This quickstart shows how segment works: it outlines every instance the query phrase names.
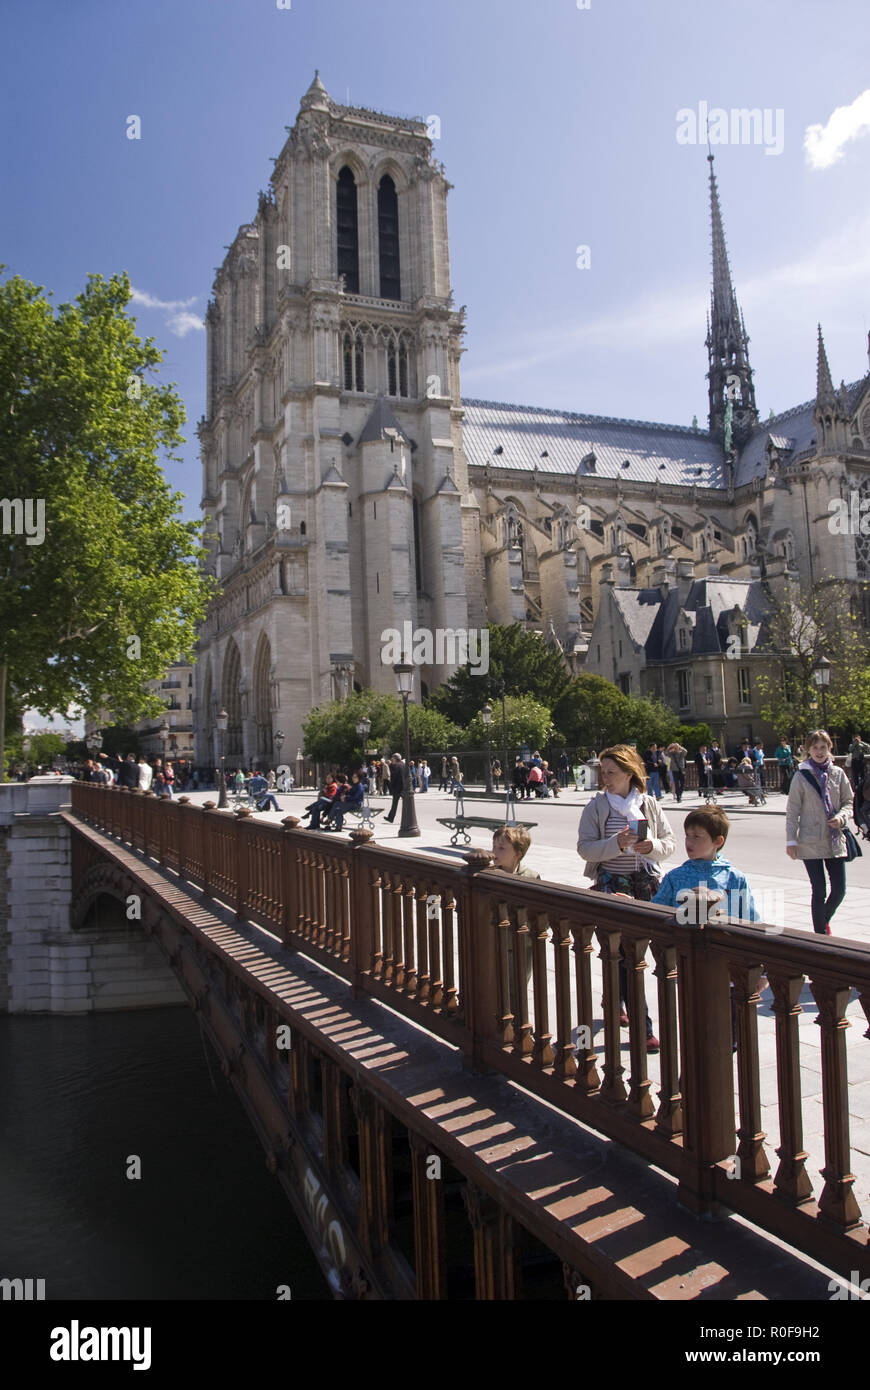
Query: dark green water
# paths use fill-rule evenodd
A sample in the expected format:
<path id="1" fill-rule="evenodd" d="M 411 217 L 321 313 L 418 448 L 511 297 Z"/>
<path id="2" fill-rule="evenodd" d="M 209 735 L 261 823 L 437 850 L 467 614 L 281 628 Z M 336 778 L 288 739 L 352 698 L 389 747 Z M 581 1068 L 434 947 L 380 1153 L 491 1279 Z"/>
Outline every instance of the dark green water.
<path id="1" fill-rule="evenodd" d="M 184 1007 L 65 1018 L 0 1016 L 0 1278 L 45 1278 L 47 1299 L 275 1300 L 278 1285 L 289 1285 L 293 1300 L 329 1300 L 330 1293 L 280 1186 L 266 1171 L 263 1152 L 240 1104 L 203 1040 L 195 1016 Z M 126 1177 L 131 1155 L 141 1158 L 141 1180 Z"/>

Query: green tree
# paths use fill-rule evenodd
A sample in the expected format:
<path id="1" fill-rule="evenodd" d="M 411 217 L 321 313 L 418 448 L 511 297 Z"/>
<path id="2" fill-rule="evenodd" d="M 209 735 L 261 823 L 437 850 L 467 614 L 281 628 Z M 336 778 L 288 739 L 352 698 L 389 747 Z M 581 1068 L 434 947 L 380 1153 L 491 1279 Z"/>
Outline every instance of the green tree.
<path id="1" fill-rule="evenodd" d="M 823 578 L 814 588 L 799 590 L 793 585 L 780 596 L 768 595 L 769 613 L 762 651 L 771 652 L 771 661 L 756 677 L 756 687 L 761 697 L 760 714 L 779 732 L 802 738 L 808 730 L 822 723 L 822 703 L 812 671 L 822 656 L 830 662 L 830 683 L 826 697 L 830 722 L 835 726 L 848 726 L 865 705 L 861 673 L 866 666 L 866 638 L 851 608 L 849 589 L 844 583 Z"/>
<path id="2" fill-rule="evenodd" d="M 31 734 L 29 738 L 29 749 L 27 755 L 28 764 L 32 768 L 36 766 L 51 767 L 54 760 L 65 753 L 65 741 L 60 734 L 50 731 L 44 731 Z"/>
<path id="3" fill-rule="evenodd" d="M 360 761 L 363 742 L 355 728 L 363 717 L 369 718 L 371 726 L 367 739 L 367 747 L 402 752 L 404 747 L 402 700 L 397 696 L 383 694 L 370 690 L 352 693 L 345 701 L 330 701 L 311 710 L 303 722 L 305 752 L 320 762 L 349 768 Z M 441 714 L 411 702 L 408 709 L 409 735 L 412 756 L 425 756 L 446 751 L 460 742 L 462 732 Z"/>
<path id="4" fill-rule="evenodd" d="M 505 697 L 505 715 L 506 739 L 503 733 L 500 700 L 494 704 L 488 742 L 486 727 L 479 713 L 470 721 L 465 730 L 465 743 L 467 747 L 484 749 L 488 746 L 493 756 L 500 755 L 506 742 L 508 754 L 525 744 L 534 749 L 545 747 L 551 740 L 553 733 L 553 723 L 549 708 L 527 695 Z"/>
<path id="5" fill-rule="evenodd" d="M 504 679 L 506 695 L 529 695 L 549 710 L 568 686 L 570 678 L 559 651 L 549 646 L 540 635 L 527 631 L 519 622 L 505 627 L 489 623 L 486 630 L 489 642 L 488 671 L 481 675 L 469 664 L 459 668 L 448 681 L 431 695 L 426 703 L 457 724 L 467 727 L 488 699 L 492 703 L 500 691 L 500 682 Z"/>
<path id="6" fill-rule="evenodd" d="M 613 683 L 598 675 L 584 674 L 573 679 L 553 707 L 552 714 L 555 725 L 571 746 L 600 748 L 619 741 L 624 741 L 629 699 Z"/>
<path id="7" fill-rule="evenodd" d="M 108 707 L 125 720 L 162 712 L 161 701 L 147 692 L 144 682 L 162 676 L 168 662 L 193 646 L 197 623 L 204 615 L 212 584 L 198 570 L 200 523 L 180 520 L 181 495 L 169 490 L 158 462 L 160 451 L 176 462 L 185 408 L 171 385 L 157 386 L 144 379 L 163 360 L 152 339 L 141 342 L 124 310 L 132 292 L 124 273 L 107 281 L 95 274 L 74 303 L 53 308 L 40 289 L 16 276 L 0 285 L 0 494 L 5 500 L 0 549 L 0 741 L 4 732 L 7 699 L 47 714 L 77 706 L 94 715 Z"/>

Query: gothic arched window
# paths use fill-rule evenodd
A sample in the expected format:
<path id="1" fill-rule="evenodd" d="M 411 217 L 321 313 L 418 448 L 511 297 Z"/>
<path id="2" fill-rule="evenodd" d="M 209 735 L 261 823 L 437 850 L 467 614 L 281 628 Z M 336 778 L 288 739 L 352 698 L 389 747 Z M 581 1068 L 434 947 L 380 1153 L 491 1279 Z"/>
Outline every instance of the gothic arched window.
<path id="1" fill-rule="evenodd" d="M 378 192 L 378 221 L 380 277 L 380 298 L 397 300 L 401 298 L 400 274 L 398 200 L 394 180 L 386 174 L 380 181 Z"/>
<path id="2" fill-rule="evenodd" d="M 359 331 L 353 334 L 346 332 L 342 341 L 344 390 L 350 391 L 364 392 L 365 388 L 364 349 L 363 341 Z"/>
<path id="3" fill-rule="evenodd" d="M 359 254 L 357 192 L 353 172 L 345 165 L 339 173 L 337 184 L 337 273 L 344 276 L 347 293 L 359 294 Z"/>
<path id="4" fill-rule="evenodd" d="M 390 335 L 387 341 L 387 394 L 391 396 L 408 397 L 410 393 L 409 358 L 407 341 L 404 336 L 397 337 Z"/>

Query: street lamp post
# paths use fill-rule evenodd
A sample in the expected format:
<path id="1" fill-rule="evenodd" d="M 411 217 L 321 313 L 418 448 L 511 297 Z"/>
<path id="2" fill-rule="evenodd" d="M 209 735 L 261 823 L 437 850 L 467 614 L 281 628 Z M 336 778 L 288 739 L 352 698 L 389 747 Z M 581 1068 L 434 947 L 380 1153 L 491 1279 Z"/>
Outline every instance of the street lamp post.
<path id="1" fill-rule="evenodd" d="M 481 717 L 485 727 L 486 735 L 485 793 L 489 796 L 493 794 L 492 762 L 490 748 L 490 727 L 492 720 L 492 708 L 487 701 L 481 711 Z"/>
<path id="2" fill-rule="evenodd" d="M 818 658 L 813 667 L 813 675 L 815 683 L 821 692 L 824 728 L 828 729 L 828 719 L 826 699 L 826 692 L 830 682 L 831 668 L 831 662 L 823 655 Z"/>
<path id="3" fill-rule="evenodd" d="M 224 763 L 224 736 L 228 726 L 228 712 L 222 707 L 216 718 L 216 723 L 219 735 L 219 773 L 220 785 L 218 805 L 218 809 L 226 809 L 228 804 Z"/>
<path id="4" fill-rule="evenodd" d="M 498 683 L 497 689 L 501 701 L 503 758 L 502 763 L 506 798 L 506 802 L 512 798 L 512 783 L 508 779 L 509 775 L 505 703 L 505 682 L 502 678 Z"/>
<path id="5" fill-rule="evenodd" d="M 398 690 L 403 702 L 404 746 L 404 767 L 402 801 L 402 814 L 399 832 L 399 837 L 420 837 L 420 832 L 417 822 L 410 776 L 410 747 L 408 717 L 408 701 L 413 691 L 414 666 L 409 664 L 397 664 L 392 668 L 396 677 Z"/>
<path id="6" fill-rule="evenodd" d="M 371 721 L 365 716 L 360 719 L 356 726 L 356 732 L 360 739 L 363 764 L 366 760 L 367 739 L 371 728 Z"/>

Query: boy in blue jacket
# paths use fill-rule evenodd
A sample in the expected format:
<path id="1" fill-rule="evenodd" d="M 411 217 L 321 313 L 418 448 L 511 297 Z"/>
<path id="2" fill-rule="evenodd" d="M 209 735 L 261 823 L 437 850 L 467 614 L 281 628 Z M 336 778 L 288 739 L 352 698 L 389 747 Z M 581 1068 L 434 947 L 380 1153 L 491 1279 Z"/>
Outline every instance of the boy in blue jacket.
<path id="1" fill-rule="evenodd" d="M 687 862 L 666 874 L 652 902 L 676 907 L 679 920 L 691 925 L 700 925 L 729 917 L 759 922 L 760 916 L 745 875 L 734 868 L 720 853 L 730 829 L 728 817 L 719 805 L 707 805 L 691 812 L 684 821 Z M 732 1050 L 737 1050 L 737 1026 L 732 987 L 731 1004 Z"/>
<path id="2" fill-rule="evenodd" d="M 714 912 L 710 912 L 709 919 L 731 917 L 759 922 L 760 916 L 745 875 L 734 868 L 720 853 L 730 829 L 728 817 L 719 805 L 709 805 L 693 810 L 685 819 L 684 825 L 687 861 L 664 876 L 661 886 L 651 901 L 677 908 L 679 918 L 691 925 L 704 924 L 708 919 L 707 904 L 722 903 Z"/>

